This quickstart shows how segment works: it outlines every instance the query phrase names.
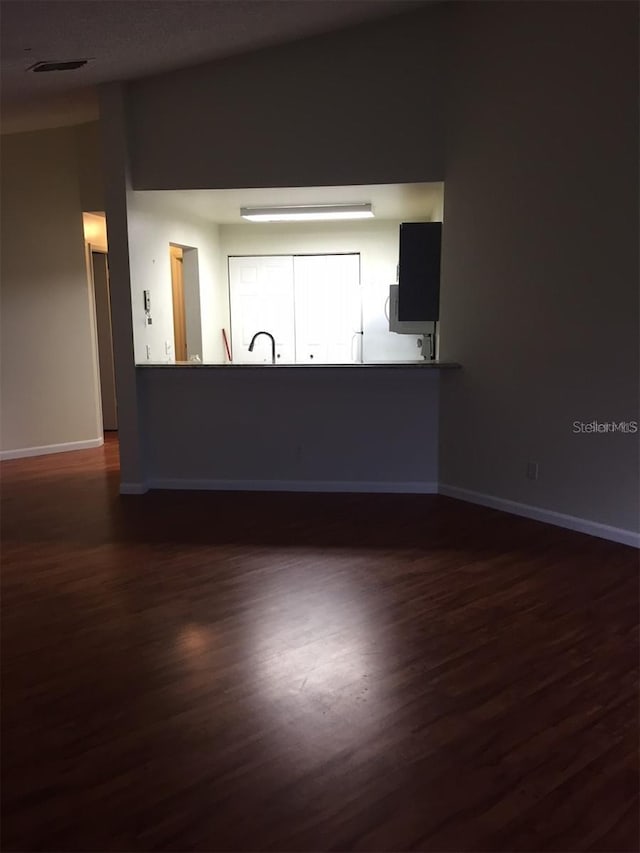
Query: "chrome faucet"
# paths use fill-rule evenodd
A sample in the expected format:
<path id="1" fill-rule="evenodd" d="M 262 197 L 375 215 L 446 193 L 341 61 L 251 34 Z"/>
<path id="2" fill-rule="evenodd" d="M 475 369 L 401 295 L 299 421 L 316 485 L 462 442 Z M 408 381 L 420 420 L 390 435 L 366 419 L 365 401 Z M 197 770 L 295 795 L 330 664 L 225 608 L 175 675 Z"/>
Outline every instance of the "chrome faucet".
<path id="1" fill-rule="evenodd" d="M 255 342 L 257 338 L 261 335 L 265 335 L 269 337 L 271 341 L 272 357 L 272 364 L 276 365 L 276 347 L 275 340 L 274 336 L 270 333 L 266 331 L 260 331 L 255 333 L 252 339 L 248 348 L 248 352 L 253 352 Z"/>

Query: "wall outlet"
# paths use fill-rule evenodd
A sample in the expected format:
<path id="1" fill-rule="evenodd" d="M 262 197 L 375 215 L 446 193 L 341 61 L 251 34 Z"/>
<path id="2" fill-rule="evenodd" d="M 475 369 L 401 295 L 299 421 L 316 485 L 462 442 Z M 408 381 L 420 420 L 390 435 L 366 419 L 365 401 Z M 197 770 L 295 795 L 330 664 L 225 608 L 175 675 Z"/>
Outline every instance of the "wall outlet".
<path id="1" fill-rule="evenodd" d="M 531 461 L 527 462 L 526 475 L 528 479 L 533 480 L 538 480 L 539 474 L 539 464 L 536 462 Z"/>
<path id="2" fill-rule="evenodd" d="M 150 345 L 146 345 L 146 359 L 149 360 L 150 360 L 151 356 L 151 349 Z"/>
<path id="3" fill-rule="evenodd" d="M 171 342 L 167 340 L 165 342 L 165 354 L 169 356 L 171 356 L 173 351 L 173 346 Z"/>

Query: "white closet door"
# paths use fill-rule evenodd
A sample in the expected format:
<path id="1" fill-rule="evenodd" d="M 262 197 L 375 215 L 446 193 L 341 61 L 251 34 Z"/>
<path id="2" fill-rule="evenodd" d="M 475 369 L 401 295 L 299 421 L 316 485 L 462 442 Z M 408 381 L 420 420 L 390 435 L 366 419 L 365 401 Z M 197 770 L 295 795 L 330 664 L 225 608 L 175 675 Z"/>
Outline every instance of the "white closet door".
<path id="1" fill-rule="evenodd" d="M 294 363 L 295 357 L 293 260 L 292 256 L 229 257 L 229 270 L 232 350 L 234 363 L 271 363 L 271 343 L 267 336 L 258 337 L 252 354 L 247 350 L 254 334 L 259 331 L 269 331 L 275 338 L 277 363 Z"/>
<path id="2" fill-rule="evenodd" d="M 295 356 L 297 363 L 345 363 L 361 361 L 361 343 L 362 315 L 360 285 L 360 254 L 342 255 L 298 256 L 294 258 L 295 310 L 296 347 Z"/>

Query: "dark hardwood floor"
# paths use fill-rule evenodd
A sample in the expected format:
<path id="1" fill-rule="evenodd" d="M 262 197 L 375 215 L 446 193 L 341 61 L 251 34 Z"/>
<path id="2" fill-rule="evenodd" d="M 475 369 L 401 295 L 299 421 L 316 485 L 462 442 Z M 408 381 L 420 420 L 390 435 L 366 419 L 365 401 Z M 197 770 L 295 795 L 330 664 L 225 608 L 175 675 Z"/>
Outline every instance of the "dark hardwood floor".
<path id="1" fill-rule="evenodd" d="M 638 851 L 638 554 L 629 548 L 439 497 L 259 494 L 155 493 L 138 497 L 118 497 L 117 443 L 110 439 L 104 449 L 8 462 L 2 464 L 2 744 L 3 850 L 392 851 Z"/>

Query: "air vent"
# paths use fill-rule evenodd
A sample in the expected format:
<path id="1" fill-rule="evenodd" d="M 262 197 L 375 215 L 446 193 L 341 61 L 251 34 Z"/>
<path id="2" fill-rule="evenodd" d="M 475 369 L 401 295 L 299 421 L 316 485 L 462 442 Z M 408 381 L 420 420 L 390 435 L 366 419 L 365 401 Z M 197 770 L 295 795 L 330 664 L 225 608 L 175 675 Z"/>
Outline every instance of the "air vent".
<path id="1" fill-rule="evenodd" d="M 86 59 L 79 59 L 81 60 L 39 62 L 27 69 L 36 73 L 40 73 L 58 71 L 69 71 L 78 69 L 87 64 L 88 60 Z"/>

